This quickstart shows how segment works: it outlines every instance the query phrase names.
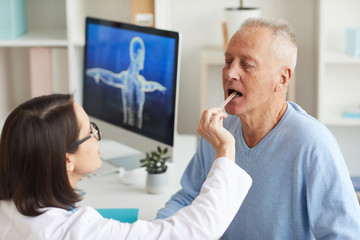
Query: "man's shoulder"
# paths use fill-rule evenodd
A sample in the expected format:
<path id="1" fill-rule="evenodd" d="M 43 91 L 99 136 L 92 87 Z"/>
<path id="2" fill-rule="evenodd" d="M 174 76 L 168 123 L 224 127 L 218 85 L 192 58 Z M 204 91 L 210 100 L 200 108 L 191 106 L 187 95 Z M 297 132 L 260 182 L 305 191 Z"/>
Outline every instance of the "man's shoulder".
<path id="1" fill-rule="evenodd" d="M 297 104 L 292 102 L 288 102 L 288 107 L 286 115 L 288 115 L 289 120 L 287 124 L 291 124 L 296 125 L 300 127 L 313 128 L 320 129 L 324 130 L 327 129 L 323 123 L 322 123 L 314 117 L 310 115 L 303 109 L 298 105 Z"/>
<path id="2" fill-rule="evenodd" d="M 289 103 L 288 115 L 289 115 L 284 124 L 287 126 L 283 128 L 288 130 L 292 136 L 293 135 L 297 136 L 301 139 L 311 142 L 323 141 L 325 139 L 332 141 L 331 139 L 334 139 L 332 134 L 328 128 L 321 122 L 319 120 L 308 114 L 298 105 L 294 103 Z"/>

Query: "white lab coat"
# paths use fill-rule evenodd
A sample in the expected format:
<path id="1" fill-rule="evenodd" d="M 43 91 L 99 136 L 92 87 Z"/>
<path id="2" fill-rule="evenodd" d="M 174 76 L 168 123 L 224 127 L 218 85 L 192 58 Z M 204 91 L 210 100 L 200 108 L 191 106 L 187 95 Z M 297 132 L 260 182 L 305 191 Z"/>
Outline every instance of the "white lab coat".
<path id="1" fill-rule="evenodd" d="M 194 200 L 193 204 L 182 209 L 172 216 L 166 219 L 150 221 L 139 220 L 132 224 L 119 222 L 111 219 L 105 219 L 94 209 L 90 207 L 82 207 L 73 212 L 57 208 L 46 208 L 46 212 L 36 217 L 27 217 L 20 214 L 16 208 L 12 201 L 0 200 L 0 240 L 7 240 L 26 239 L 30 240 L 51 239 L 66 239 L 70 240 L 81 239 L 103 239 L 107 240 L 118 239 L 144 239 L 148 240 L 157 239 L 164 239 L 168 240 L 185 239 L 207 240 L 220 238 L 225 231 L 237 212 L 247 193 L 252 183 L 250 176 L 233 162 L 228 159 L 220 158 L 215 161 L 211 170 L 202 188 L 199 196 Z"/>

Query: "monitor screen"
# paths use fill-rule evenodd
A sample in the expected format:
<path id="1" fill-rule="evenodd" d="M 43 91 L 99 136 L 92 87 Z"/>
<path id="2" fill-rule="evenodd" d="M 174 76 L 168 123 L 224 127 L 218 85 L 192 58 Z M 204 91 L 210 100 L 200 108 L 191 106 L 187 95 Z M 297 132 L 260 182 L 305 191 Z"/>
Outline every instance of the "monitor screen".
<path id="1" fill-rule="evenodd" d="M 176 124 L 176 99 L 178 63 L 179 34 L 175 32 L 111 21 L 92 18 L 86 18 L 86 31 L 84 73 L 83 106 L 86 112 L 91 116 L 111 124 L 115 127 L 119 127 L 173 147 Z"/>

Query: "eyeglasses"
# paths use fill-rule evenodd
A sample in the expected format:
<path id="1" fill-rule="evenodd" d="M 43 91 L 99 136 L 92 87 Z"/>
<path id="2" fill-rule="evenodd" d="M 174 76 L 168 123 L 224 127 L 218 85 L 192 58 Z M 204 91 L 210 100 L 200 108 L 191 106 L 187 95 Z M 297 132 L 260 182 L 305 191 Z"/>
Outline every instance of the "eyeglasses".
<path id="1" fill-rule="evenodd" d="M 90 130 L 91 134 L 88 136 L 78 141 L 74 144 L 74 148 L 75 148 L 84 142 L 92 137 L 96 137 L 94 138 L 99 141 L 101 140 L 101 133 L 98 127 L 95 123 L 91 122 L 90 125 Z"/>

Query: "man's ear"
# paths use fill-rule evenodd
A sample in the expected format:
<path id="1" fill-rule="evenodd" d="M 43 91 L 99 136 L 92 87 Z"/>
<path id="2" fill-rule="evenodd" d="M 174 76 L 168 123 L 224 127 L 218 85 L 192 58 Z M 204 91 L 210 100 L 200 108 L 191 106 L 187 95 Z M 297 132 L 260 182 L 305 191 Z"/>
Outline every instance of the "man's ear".
<path id="1" fill-rule="evenodd" d="M 66 153 L 66 169 L 68 173 L 71 172 L 73 172 L 75 168 L 75 155 L 70 153 Z"/>
<path id="2" fill-rule="evenodd" d="M 280 91 L 287 88 L 287 87 L 290 82 L 290 80 L 292 76 L 292 71 L 290 67 L 286 67 L 286 66 L 282 68 L 281 74 L 279 82 L 278 82 L 276 87 L 276 91 Z"/>

